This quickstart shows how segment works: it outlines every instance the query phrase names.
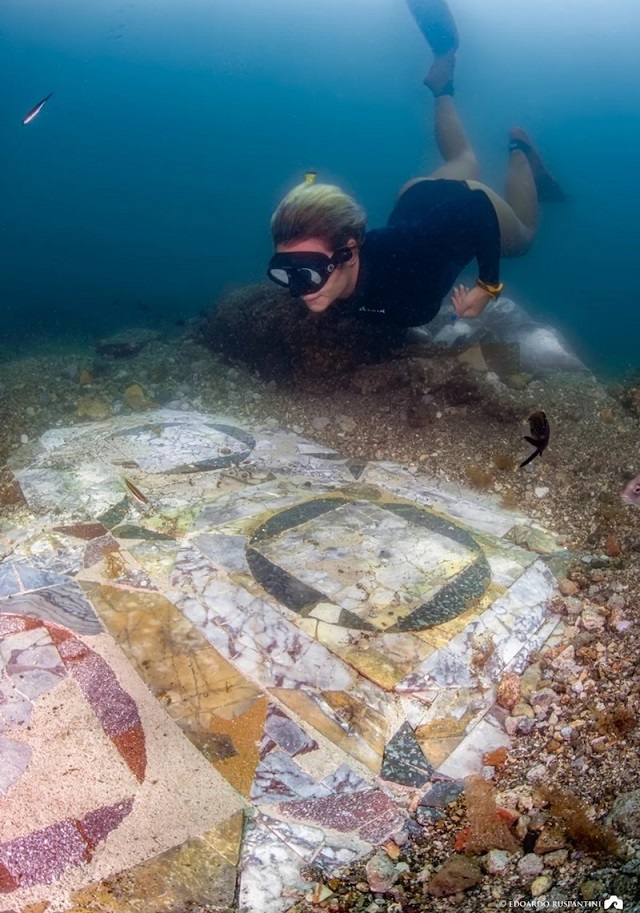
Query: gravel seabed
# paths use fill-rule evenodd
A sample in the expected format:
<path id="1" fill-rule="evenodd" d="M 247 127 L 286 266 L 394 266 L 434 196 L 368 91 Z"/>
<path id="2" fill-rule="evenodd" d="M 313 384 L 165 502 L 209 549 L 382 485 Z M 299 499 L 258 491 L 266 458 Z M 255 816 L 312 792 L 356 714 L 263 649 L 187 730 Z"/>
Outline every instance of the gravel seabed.
<path id="1" fill-rule="evenodd" d="M 89 345 L 22 354 L 0 364 L 0 558 L 3 530 L 30 515 L 5 461 L 15 449 L 52 427 L 87 421 L 91 415 L 151 409 L 153 404 L 223 413 L 250 424 L 270 420 L 339 450 L 344 456 L 393 460 L 414 470 L 496 493 L 560 535 L 575 557 L 563 572 L 562 593 L 554 607 L 566 617 L 566 652 L 560 657 L 541 652 L 529 673 L 539 699 L 524 694 L 510 719 L 514 745 L 504 760 L 484 772 L 496 788 L 499 804 L 515 811 L 513 830 L 524 849 L 555 822 L 538 785 L 558 786 L 582 802 L 593 820 L 603 821 L 621 794 L 640 789 L 640 731 L 637 724 L 640 701 L 640 509 L 623 503 L 619 493 L 640 470 L 640 381 L 611 389 L 584 375 L 519 376 L 507 389 L 488 378 L 498 396 L 488 395 L 487 378 L 468 373 L 465 389 L 446 384 L 436 388 L 421 375 L 419 358 L 360 370 L 355 378 L 304 378 L 285 386 L 266 383 L 240 366 L 229 365 L 188 336 L 148 342 L 137 356 L 123 358 L 99 356 Z M 310 870 L 310 893 L 294 907 L 299 913 L 318 910 L 411 913 L 426 910 L 490 911 L 508 908 L 591 908 L 614 892 L 625 901 L 624 911 L 640 909 L 640 812 L 617 821 L 618 854 L 603 856 L 566 834 L 561 848 L 539 856 L 544 866 L 521 864 L 522 849 L 500 862 L 480 852 L 473 857 L 483 875 L 478 885 L 438 898 L 426 892 L 433 874 L 450 855 L 468 817 L 463 795 L 437 821 L 414 824 L 383 850 L 391 864 L 385 891 L 363 865 L 331 878 Z M 527 416 L 537 408 L 546 411 L 553 432 L 546 454 L 521 471 L 516 466 L 530 451 L 521 436 L 528 433 Z M 421 822 L 416 796 L 407 803 Z M 136 383 L 144 395 L 124 394 Z"/>

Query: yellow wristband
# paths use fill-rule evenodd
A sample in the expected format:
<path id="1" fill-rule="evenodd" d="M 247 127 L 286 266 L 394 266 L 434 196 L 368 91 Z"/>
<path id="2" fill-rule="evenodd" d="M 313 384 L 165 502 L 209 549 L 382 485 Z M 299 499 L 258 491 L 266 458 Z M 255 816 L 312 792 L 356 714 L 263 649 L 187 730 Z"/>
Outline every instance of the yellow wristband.
<path id="1" fill-rule="evenodd" d="M 498 299 L 504 287 L 504 283 L 499 283 L 496 285 L 490 285 L 479 279 L 476 282 L 476 286 L 483 290 L 487 294 L 494 300 Z"/>

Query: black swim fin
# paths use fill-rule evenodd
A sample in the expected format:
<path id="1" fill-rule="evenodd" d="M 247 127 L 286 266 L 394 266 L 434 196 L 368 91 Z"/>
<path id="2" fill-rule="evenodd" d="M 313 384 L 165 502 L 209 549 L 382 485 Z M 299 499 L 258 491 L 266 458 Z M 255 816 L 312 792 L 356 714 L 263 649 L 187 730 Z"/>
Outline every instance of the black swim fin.
<path id="1" fill-rule="evenodd" d="M 548 169 L 528 135 L 522 128 L 517 127 L 511 129 L 509 134 L 510 140 L 509 150 L 519 149 L 527 156 L 533 176 L 539 202 L 565 202 L 567 197 L 561 186 Z"/>
<path id="2" fill-rule="evenodd" d="M 436 56 L 441 56 L 458 49 L 459 40 L 454 18 L 445 0 L 407 0 L 408 7 L 420 30 Z"/>

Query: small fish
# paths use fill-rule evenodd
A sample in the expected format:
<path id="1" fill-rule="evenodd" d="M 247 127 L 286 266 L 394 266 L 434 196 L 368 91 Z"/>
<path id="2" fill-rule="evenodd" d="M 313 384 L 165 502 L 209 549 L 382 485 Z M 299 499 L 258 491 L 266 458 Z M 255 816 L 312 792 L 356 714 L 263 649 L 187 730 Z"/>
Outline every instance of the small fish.
<path id="1" fill-rule="evenodd" d="M 123 479 L 130 493 L 136 500 L 142 504 L 149 504 L 149 499 L 126 477 Z"/>
<path id="2" fill-rule="evenodd" d="M 519 464 L 519 469 L 527 465 L 536 457 L 542 454 L 548 445 L 550 437 L 550 427 L 544 412 L 540 411 L 536 411 L 529 416 L 530 436 L 524 436 L 524 440 L 536 448 L 524 461 Z"/>
<path id="3" fill-rule="evenodd" d="M 623 491 L 621 495 L 622 500 L 637 507 L 640 507 L 640 475 L 632 480 Z"/>
<path id="4" fill-rule="evenodd" d="M 45 104 L 52 96 L 53 93 L 50 93 L 44 98 L 28 112 L 22 120 L 22 124 L 26 125 L 32 121 L 38 115 Z"/>

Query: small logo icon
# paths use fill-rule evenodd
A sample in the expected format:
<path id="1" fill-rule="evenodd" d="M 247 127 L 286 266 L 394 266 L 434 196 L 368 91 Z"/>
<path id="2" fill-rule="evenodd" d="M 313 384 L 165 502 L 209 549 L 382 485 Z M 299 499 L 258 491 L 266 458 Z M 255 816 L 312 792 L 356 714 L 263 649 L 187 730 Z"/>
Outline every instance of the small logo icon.
<path id="1" fill-rule="evenodd" d="M 623 900 L 616 895 L 612 895 L 605 899 L 603 904 L 605 911 L 613 907 L 616 910 L 622 910 L 624 906 Z"/>

